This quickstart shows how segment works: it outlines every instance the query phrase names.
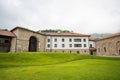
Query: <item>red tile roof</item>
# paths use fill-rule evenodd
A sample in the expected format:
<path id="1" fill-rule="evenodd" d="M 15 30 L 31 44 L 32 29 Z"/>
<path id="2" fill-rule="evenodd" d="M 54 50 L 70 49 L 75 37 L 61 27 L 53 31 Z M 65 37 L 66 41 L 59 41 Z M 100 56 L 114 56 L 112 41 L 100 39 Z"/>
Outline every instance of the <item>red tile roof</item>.
<path id="1" fill-rule="evenodd" d="M 0 36 L 4 36 L 11 37 L 15 37 L 15 34 L 9 31 L 4 30 L 0 30 Z"/>
<path id="2" fill-rule="evenodd" d="M 93 37 L 89 37 L 89 41 L 95 41 L 97 39 Z"/>
<path id="3" fill-rule="evenodd" d="M 21 29 L 33 32 L 35 32 L 35 31 L 22 27 L 16 26 L 18 27 L 13 28 L 11 31 L 11 32 L 17 29 Z"/>
<path id="4" fill-rule="evenodd" d="M 12 32 L 17 29 L 20 29 L 28 31 L 39 34 L 43 35 L 43 34 L 36 31 L 31 30 L 26 28 L 17 26 L 17 27 L 14 28 L 10 31 Z"/>
<path id="5" fill-rule="evenodd" d="M 66 36 L 79 37 L 90 37 L 90 35 L 83 34 L 77 33 L 43 33 L 47 36 Z"/>
<path id="6" fill-rule="evenodd" d="M 118 33 L 113 34 L 106 36 L 102 37 L 97 40 L 100 40 L 107 39 L 115 37 L 120 36 L 120 32 Z"/>

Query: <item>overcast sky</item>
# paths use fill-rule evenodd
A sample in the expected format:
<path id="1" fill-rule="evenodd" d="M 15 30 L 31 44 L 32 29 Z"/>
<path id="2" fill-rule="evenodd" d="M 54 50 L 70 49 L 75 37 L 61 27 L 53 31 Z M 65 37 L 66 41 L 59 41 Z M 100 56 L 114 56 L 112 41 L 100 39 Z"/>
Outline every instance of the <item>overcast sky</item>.
<path id="1" fill-rule="evenodd" d="M 73 32 L 85 33 L 89 34 L 90 33 L 113 33 L 120 32 L 120 0 L 0 0 L 0 28 L 5 28 L 10 30 L 17 26 L 20 26 L 37 31 L 37 30 L 46 29 L 65 29 L 75 31 Z"/>

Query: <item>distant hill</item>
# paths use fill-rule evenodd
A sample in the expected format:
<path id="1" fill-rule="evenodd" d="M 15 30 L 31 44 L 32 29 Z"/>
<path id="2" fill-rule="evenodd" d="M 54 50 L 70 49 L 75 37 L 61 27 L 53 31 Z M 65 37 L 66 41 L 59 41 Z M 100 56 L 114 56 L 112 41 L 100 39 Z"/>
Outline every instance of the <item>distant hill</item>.
<path id="1" fill-rule="evenodd" d="M 93 37 L 98 38 L 105 36 L 112 34 L 110 33 L 100 33 L 102 34 L 98 33 L 89 34 Z"/>
<path id="2" fill-rule="evenodd" d="M 54 32 L 55 33 L 59 32 L 66 33 L 74 32 L 72 31 L 67 30 L 55 29 L 57 30 L 51 29 L 48 29 L 44 30 L 40 30 L 36 32 L 43 33 L 47 33 L 45 32 L 49 33 L 53 32 L 52 33 Z"/>

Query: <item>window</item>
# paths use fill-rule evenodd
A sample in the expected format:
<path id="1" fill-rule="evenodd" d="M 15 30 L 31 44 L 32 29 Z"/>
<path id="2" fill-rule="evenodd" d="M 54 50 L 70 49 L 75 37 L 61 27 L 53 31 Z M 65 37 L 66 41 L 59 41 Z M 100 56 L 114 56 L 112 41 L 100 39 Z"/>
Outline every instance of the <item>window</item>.
<path id="1" fill-rule="evenodd" d="M 98 52 L 100 52 L 100 48 L 98 48 Z"/>
<path id="2" fill-rule="evenodd" d="M 57 44 L 54 44 L 54 47 L 57 47 Z"/>
<path id="3" fill-rule="evenodd" d="M 4 44 L 5 43 L 9 43 L 9 40 L 5 40 Z"/>
<path id="4" fill-rule="evenodd" d="M 54 42 L 57 42 L 57 39 L 55 37 Z"/>
<path id="5" fill-rule="evenodd" d="M 69 39 L 69 42 L 72 42 L 72 39 Z"/>
<path id="6" fill-rule="evenodd" d="M 69 44 L 69 47 L 72 47 L 72 44 Z"/>
<path id="7" fill-rule="evenodd" d="M 87 47 L 85 43 L 84 46 L 85 47 Z"/>
<path id="8" fill-rule="evenodd" d="M 63 45 L 62 43 L 62 47 L 65 47 L 64 43 Z"/>
<path id="9" fill-rule="evenodd" d="M 83 39 L 84 42 L 86 42 L 86 39 Z"/>
<path id="10" fill-rule="evenodd" d="M 82 45 L 80 44 L 74 44 L 74 47 L 82 47 Z"/>
<path id="11" fill-rule="evenodd" d="M 92 44 L 90 44 L 90 48 L 92 48 Z"/>
<path id="12" fill-rule="evenodd" d="M 104 52 L 106 52 L 106 47 L 104 47 Z"/>
<path id="13" fill-rule="evenodd" d="M 81 42 L 81 39 L 74 39 L 74 42 Z"/>
<path id="14" fill-rule="evenodd" d="M 66 40 L 62 39 L 62 43 L 63 42 Z"/>
<path id="15" fill-rule="evenodd" d="M 47 42 L 50 42 L 50 39 L 48 39 Z"/>
<path id="16" fill-rule="evenodd" d="M 50 48 L 50 44 L 47 44 L 47 47 Z"/>

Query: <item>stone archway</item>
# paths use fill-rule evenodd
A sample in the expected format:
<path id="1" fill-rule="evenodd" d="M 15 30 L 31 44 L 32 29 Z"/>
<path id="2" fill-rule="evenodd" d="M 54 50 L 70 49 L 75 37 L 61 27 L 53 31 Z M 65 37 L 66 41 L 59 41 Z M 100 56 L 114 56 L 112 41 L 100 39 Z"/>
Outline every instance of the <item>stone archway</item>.
<path id="1" fill-rule="evenodd" d="M 116 44 L 116 49 L 119 56 L 120 54 L 120 42 L 119 40 Z"/>
<path id="2" fill-rule="evenodd" d="M 37 41 L 36 37 L 32 36 L 31 36 L 29 40 L 29 51 L 32 52 L 36 52 L 37 50 Z"/>

